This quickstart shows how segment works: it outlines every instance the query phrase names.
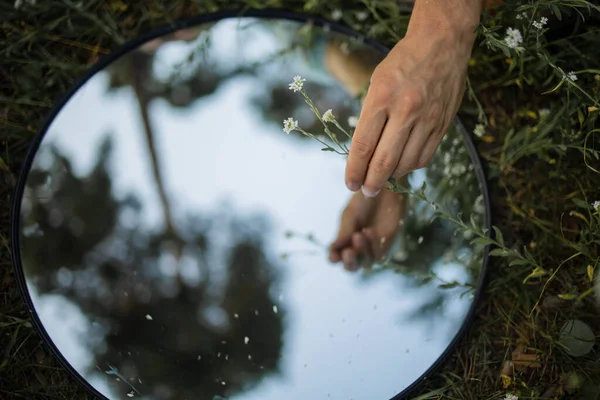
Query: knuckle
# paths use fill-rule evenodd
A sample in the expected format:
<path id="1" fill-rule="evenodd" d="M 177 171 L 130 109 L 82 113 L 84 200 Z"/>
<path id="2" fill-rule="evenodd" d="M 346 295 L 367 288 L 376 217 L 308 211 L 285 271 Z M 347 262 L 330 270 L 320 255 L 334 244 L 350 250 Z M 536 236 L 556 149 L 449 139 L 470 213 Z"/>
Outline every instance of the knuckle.
<path id="1" fill-rule="evenodd" d="M 409 90 L 401 95 L 400 102 L 401 106 L 409 112 L 414 112 L 421 108 L 424 102 L 424 97 L 419 91 L 415 90 Z"/>
<path id="2" fill-rule="evenodd" d="M 396 174 L 399 178 L 410 172 L 414 170 L 416 166 L 414 161 L 409 161 L 411 162 L 400 161 L 396 170 Z"/>
<path id="3" fill-rule="evenodd" d="M 392 155 L 387 153 L 385 153 L 373 158 L 372 163 L 371 161 L 370 167 L 377 172 L 391 172 L 396 168 L 396 163 Z"/>
<path id="4" fill-rule="evenodd" d="M 372 146 L 367 142 L 363 140 L 358 138 L 354 138 L 350 145 L 350 153 L 361 158 L 365 158 L 370 156 L 373 150 L 373 146 Z"/>

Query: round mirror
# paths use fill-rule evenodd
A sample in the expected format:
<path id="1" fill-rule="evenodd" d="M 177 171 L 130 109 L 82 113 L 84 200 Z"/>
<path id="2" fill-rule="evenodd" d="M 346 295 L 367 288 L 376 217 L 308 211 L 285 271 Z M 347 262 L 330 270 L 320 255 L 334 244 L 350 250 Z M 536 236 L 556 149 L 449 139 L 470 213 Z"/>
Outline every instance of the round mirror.
<path id="1" fill-rule="evenodd" d="M 204 18 L 129 46 L 98 67 L 56 111 L 32 149 L 17 192 L 13 230 L 17 271 L 36 326 L 57 356 L 89 390 L 108 399 L 229 399 L 234 400 L 329 399 L 380 400 L 401 397 L 443 359 L 464 329 L 481 288 L 488 250 L 450 220 L 436 217 L 431 202 L 478 225 L 484 233 L 489 226 L 488 201 L 483 174 L 472 143 L 457 120 L 449 130 L 429 167 L 410 173 L 403 185 L 426 196 L 386 192 L 357 208 L 347 204 L 363 201 L 345 188 L 344 175 L 347 148 L 371 72 L 385 54 L 384 49 L 338 26 L 302 17 L 253 12 L 243 17 L 232 15 Z M 387 234 L 378 237 L 381 258 L 352 272 L 329 260 L 329 248 L 345 219 L 362 207 L 379 221 L 362 223 L 387 226 Z M 286 135 L 283 121 L 291 117 L 299 126 Z M 322 122 L 322 114 L 332 108 L 333 116 Z"/>

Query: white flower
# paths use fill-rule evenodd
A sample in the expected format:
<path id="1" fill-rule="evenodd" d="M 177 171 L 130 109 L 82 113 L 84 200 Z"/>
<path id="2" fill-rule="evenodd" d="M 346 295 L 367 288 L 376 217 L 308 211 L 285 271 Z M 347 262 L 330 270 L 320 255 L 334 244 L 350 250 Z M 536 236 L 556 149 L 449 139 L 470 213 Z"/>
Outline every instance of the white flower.
<path id="1" fill-rule="evenodd" d="M 150 315 L 148 314 L 144 317 L 148 320 L 153 320 L 153 317 Z"/>
<path id="2" fill-rule="evenodd" d="M 563 74 L 563 80 L 568 80 L 572 82 L 574 82 L 578 80 L 578 78 L 574 71 L 571 71 L 566 74 Z"/>
<path id="3" fill-rule="evenodd" d="M 333 122 L 335 121 L 335 117 L 333 114 L 332 109 L 329 109 L 323 114 L 322 119 L 326 122 Z"/>
<path id="4" fill-rule="evenodd" d="M 332 11 L 331 16 L 332 20 L 336 21 L 341 19 L 343 15 L 341 10 L 340 9 L 336 9 Z"/>
<path id="5" fill-rule="evenodd" d="M 247 344 L 248 344 L 250 339 L 247 337 L 244 338 L 244 343 Z"/>
<path id="6" fill-rule="evenodd" d="M 293 82 L 289 84 L 289 89 L 294 91 L 295 92 L 302 90 L 303 86 L 303 83 L 307 80 L 298 75 L 297 75 L 293 77 Z"/>
<path id="7" fill-rule="evenodd" d="M 592 203 L 591 204 L 595 211 L 600 211 L 600 200 L 597 200 Z"/>
<path id="8" fill-rule="evenodd" d="M 480 137 L 484 135 L 485 133 L 485 126 L 481 124 L 477 124 L 473 132 L 477 137 Z"/>
<path id="9" fill-rule="evenodd" d="M 358 117 L 354 116 L 350 116 L 348 119 L 348 124 L 351 128 L 355 128 L 357 125 L 358 121 Z"/>
<path id="10" fill-rule="evenodd" d="M 543 108 L 538 111 L 540 119 L 544 119 L 550 114 L 550 110 L 547 108 Z"/>
<path id="11" fill-rule="evenodd" d="M 503 399 L 506 400 L 517 400 L 519 399 L 518 396 L 517 396 L 513 394 L 506 394 L 505 398 Z"/>
<path id="12" fill-rule="evenodd" d="M 542 17 L 539 21 L 536 21 L 532 23 L 533 26 L 540 30 L 547 24 L 548 20 L 546 17 Z"/>
<path id="13" fill-rule="evenodd" d="M 273 307 L 273 311 L 276 315 L 278 312 L 278 308 L 275 304 Z"/>
<path id="14" fill-rule="evenodd" d="M 517 13 L 516 18 L 517 20 L 521 20 L 526 18 L 527 17 L 527 13 L 525 12 L 523 12 L 518 14 Z"/>
<path id="15" fill-rule="evenodd" d="M 288 134 L 293 131 L 298 129 L 299 125 L 298 126 L 298 121 L 293 119 L 292 117 L 289 118 L 283 121 L 283 131 L 287 134 Z"/>
<path id="16" fill-rule="evenodd" d="M 368 17 L 368 12 L 366 11 L 361 11 L 356 13 L 356 17 L 358 21 L 363 21 L 367 19 Z"/>
<path id="17" fill-rule="evenodd" d="M 507 28 L 506 35 L 504 41 L 506 42 L 507 46 L 511 48 L 515 48 L 519 46 L 523 41 L 523 39 L 521 33 L 518 29 L 512 28 L 508 27 L 510 28 Z"/>

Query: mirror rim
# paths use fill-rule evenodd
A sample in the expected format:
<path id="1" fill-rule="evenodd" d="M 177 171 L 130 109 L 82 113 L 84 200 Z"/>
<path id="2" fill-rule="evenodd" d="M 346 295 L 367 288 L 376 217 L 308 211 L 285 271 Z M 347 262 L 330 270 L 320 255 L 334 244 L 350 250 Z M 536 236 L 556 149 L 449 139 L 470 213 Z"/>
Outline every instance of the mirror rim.
<path id="1" fill-rule="evenodd" d="M 309 14 L 275 9 L 252 9 L 241 11 L 231 10 L 209 13 L 181 19 L 170 24 L 155 28 L 119 46 L 88 69 L 76 82 L 69 91 L 58 100 L 34 137 L 22 166 L 13 194 L 10 221 L 10 233 L 12 261 L 17 283 L 27 308 L 28 315 L 33 327 L 52 355 L 74 380 L 84 387 L 86 391 L 100 399 L 109 400 L 95 388 L 68 362 L 45 329 L 35 310 L 35 305 L 30 295 L 21 259 L 20 234 L 20 222 L 22 197 L 32 164 L 42 141 L 53 122 L 72 97 L 93 77 L 115 61 L 150 40 L 171 34 L 178 30 L 227 19 L 246 17 L 268 19 L 282 19 L 302 23 L 311 22 L 320 27 L 327 26 L 334 32 L 358 39 L 386 55 L 391 49 L 342 24 Z M 483 250 L 482 264 L 474 297 L 467 313 L 460 327 L 443 352 L 422 375 L 390 400 L 399 400 L 403 399 L 445 362 L 473 321 L 476 309 L 484 291 L 489 257 L 489 244 Z M 487 229 L 487 236 L 491 238 L 491 207 L 487 179 L 480 159 L 473 141 L 457 116 L 452 120 L 461 135 L 474 166 L 474 171 L 483 194 L 484 216 L 484 229 Z"/>

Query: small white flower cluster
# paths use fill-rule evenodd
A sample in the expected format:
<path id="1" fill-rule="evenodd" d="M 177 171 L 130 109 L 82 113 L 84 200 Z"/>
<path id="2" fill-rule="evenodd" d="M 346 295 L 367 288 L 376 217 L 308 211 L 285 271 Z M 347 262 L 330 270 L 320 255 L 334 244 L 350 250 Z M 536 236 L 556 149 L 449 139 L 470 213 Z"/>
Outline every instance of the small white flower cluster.
<path id="1" fill-rule="evenodd" d="M 298 129 L 299 127 L 298 121 L 293 119 L 294 118 L 290 117 L 283 121 L 283 131 L 287 134 Z"/>
<path id="2" fill-rule="evenodd" d="M 523 42 L 523 38 L 521 32 L 517 29 L 509 27 L 508 29 L 507 27 L 506 35 L 504 40 L 506 44 L 509 48 L 516 48 Z"/>
<path id="3" fill-rule="evenodd" d="M 293 77 L 293 82 L 289 84 L 289 89 L 294 91 L 295 92 L 301 91 L 303 87 L 303 83 L 307 80 L 298 75 L 297 75 Z"/>
<path id="4" fill-rule="evenodd" d="M 364 21 L 368 18 L 368 14 L 369 15 L 367 11 L 360 11 L 356 13 L 356 19 L 359 21 Z"/>
<path id="5" fill-rule="evenodd" d="M 540 30 L 547 24 L 549 18 L 543 17 L 538 21 L 535 21 L 531 24 L 535 27 Z"/>
<path id="6" fill-rule="evenodd" d="M 562 80 L 567 80 L 573 82 L 577 81 L 578 79 L 577 75 L 573 72 L 575 71 L 571 71 L 566 74 L 563 74 Z"/>
<path id="7" fill-rule="evenodd" d="M 348 119 L 348 125 L 352 128 L 356 128 L 356 127 L 358 123 L 359 118 L 355 116 L 350 116 Z"/>
<path id="8" fill-rule="evenodd" d="M 505 400 L 517 400 L 519 399 L 517 395 L 511 394 L 509 393 L 508 395 L 507 393 L 504 399 Z"/>
<path id="9" fill-rule="evenodd" d="M 518 14 L 517 13 L 516 18 L 518 20 L 522 20 L 527 18 L 527 14 L 526 12 L 522 12 Z"/>
<path id="10" fill-rule="evenodd" d="M 332 123 L 335 121 L 335 117 L 333 114 L 332 109 L 328 109 L 322 116 L 323 121 Z"/>
<path id="11" fill-rule="evenodd" d="M 477 137 L 482 137 L 485 133 L 485 126 L 482 124 L 477 124 L 474 129 L 473 132 Z"/>
<path id="12" fill-rule="evenodd" d="M 591 204 L 595 211 L 596 211 L 600 212 L 600 200 L 597 200 L 592 203 Z"/>
<path id="13" fill-rule="evenodd" d="M 331 16 L 332 20 L 337 21 L 341 19 L 343 15 L 342 11 L 339 9 L 334 9 L 331 14 Z"/>

